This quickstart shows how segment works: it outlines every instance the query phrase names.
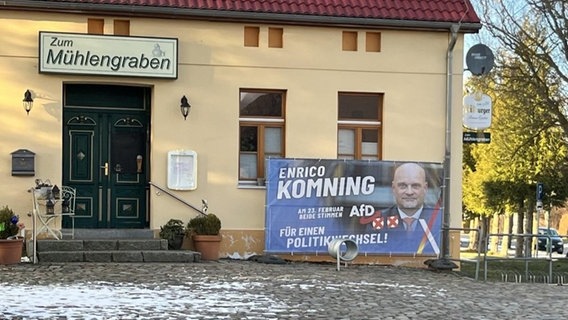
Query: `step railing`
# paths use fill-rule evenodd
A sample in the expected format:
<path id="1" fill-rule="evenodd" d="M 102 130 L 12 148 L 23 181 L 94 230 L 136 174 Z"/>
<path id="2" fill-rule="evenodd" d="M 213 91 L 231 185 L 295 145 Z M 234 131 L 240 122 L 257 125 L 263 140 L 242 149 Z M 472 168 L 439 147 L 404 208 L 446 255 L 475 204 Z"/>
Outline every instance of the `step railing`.
<path id="1" fill-rule="evenodd" d="M 190 203 L 185 200 L 181 198 L 164 188 L 159 186 L 153 182 L 149 182 L 149 185 L 154 187 L 165 194 L 180 202 L 186 206 L 200 213 L 205 215 L 207 211 L 208 207 L 207 201 L 204 199 L 202 199 L 202 209 L 199 209 Z"/>

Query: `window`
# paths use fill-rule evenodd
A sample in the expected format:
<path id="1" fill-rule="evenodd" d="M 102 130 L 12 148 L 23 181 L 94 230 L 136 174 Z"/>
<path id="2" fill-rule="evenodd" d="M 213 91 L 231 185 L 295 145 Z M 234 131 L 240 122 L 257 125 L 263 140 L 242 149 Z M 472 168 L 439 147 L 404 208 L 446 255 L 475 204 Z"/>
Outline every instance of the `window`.
<path id="1" fill-rule="evenodd" d="M 345 31 L 343 31 L 342 43 L 342 47 L 343 51 L 357 51 L 357 32 Z"/>
<path id="2" fill-rule="evenodd" d="M 130 34 L 130 21 L 128 20 L 114 20 L 114 35 L 129 36 Z"/>
<path id="3" fill-rule="evenodd" d="M 244 46 L 247 47 L 259 47 L 259 38 L 260 28 L 258 27 L 245 26 L 244 29 Z"/>
<path id="4" fill-rule="evenodd" d="M 377 160 L 381 159 L 382 114 L 382 94 L 362 93 L 339 93 L 338 100 L 338 159 L 345 159 Z"/>
<path id="5" fill-rule="evenodd" d="M 104 19 L 88 19 L 87 22 L 88 30 L 88 34 L 103 34 L 104 32 Z"/>
<path id="6" fill-rule="evenodd" d="M 265 177 L 265 171 L 264 160 L 269 157 L 284 158 L 284 129 L 285 121 L 284 117 L 285 91 L 277 90 L 262 90 L 242 89 L 240 92 L 240 101 L 239 106 L 240 110 L 239 127 L 240 125 L 239 139 L 240 143 L 239 158 L 239 180 L 241 184 L 253 183 L 257 184 L 257 179 L 261 179 Z"/>

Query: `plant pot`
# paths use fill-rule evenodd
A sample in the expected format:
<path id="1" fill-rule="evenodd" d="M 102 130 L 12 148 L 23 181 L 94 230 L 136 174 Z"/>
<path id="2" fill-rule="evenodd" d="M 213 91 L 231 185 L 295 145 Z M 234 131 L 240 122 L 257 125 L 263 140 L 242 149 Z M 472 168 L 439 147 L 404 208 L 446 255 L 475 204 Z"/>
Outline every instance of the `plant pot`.
<path id="1" fill-rule="evenodd" d="M 193 235 L 192 237 L 194 244 L 195 250 L 201 253 L 201 260 L 219 260 L 220 253 L 220 249 L 221 235 Z"/>
<path id="2" fill-rule="evenodd" d="M 182 246 L 184 237 L 186 235 L 182 234 L 178 234 L 180 235 L 176 235 L 173 239 L 168 239 L 168 249 L 171 250 L 180 250 Z"/>
<path id="3" fill-rule="evenodd" d="M 21 262 L 22 253 L 23 247 L 23 238 L 19 238 L 15 239 L 0 239 L 0 264 L 2 265 L 17 264 Z"/>

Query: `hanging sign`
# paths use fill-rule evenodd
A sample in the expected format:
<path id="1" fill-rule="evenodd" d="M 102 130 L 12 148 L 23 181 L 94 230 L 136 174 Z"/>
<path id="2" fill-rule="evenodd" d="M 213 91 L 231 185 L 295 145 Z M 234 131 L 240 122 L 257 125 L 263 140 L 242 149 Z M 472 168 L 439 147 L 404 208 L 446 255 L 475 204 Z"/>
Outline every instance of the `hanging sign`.
<path id="1" fill-rule="evenodd" d="M 463 143 L 485 143 L 487 144 L 491 142 L 491 137 L 490 133 L 486 132 L 463 132 Z"/>
<path id="2" fill-rule="evenodd" d="M 477 92 L 477 93 L 466 95 L 463 100 L 463 126 L 472 130 L 482 130 L 487 129 L 491 126 L 492 110 L 492 100 L 488 95 Z"/>
<path id="3" fill-rule="evenodd" d="M 177 48 L 178 40 L 171 38 L 159 38 L 124 36 L 116 36 L 81 34 L 44 32 L 39 33 L 39 73 L 48 73 L 77 74 L 116 76 L 124 76 L 177 79 Z"/>

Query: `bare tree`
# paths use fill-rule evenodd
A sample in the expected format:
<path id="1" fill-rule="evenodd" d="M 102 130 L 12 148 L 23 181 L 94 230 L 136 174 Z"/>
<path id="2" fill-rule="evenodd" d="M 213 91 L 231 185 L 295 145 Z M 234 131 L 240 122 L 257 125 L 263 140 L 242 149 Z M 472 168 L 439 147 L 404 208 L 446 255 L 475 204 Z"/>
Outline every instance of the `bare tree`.
<path id="1" fill-rule="evenodd" d="M 485 30 L 496 40 L 495 49 L 505 51 L 509 57 L 517 59 L 528 67 L 522 70 L 516 69 L 506 73 L 511 75 L 516 82 L 530 82 L 533 89 L 534 99 L 545 106 L 549 116 L 548 121 L 542 124 L 541 130 L 556 126 L 561 128 L 564 134 L 564 139 L 568 142 L 568 1 L 536 0 L 512 1 L 489 0 L 480 0 L 480 16 Z M 509 68 L 508 63 L 500 63 L 498 68 Z"/>
<path id="2" fill-rule="evenodd" d="M 566 154 L 553 149 L 568 146 L 568 1 L 531 0 L 517 1 L 478 0 L 478 12 L 483 24 L 483 31 L 493 39 L 487 43 L 496 53 L 495 70 L 488 76 L 494 99 L 501 100 L 502 110 L 507 110 L 507 120 L 501 122 L 500 129 L 510 135 L 500 141 L 501 154 L 507 158 L 507 164 L 499 174 L 496 180 L 483 182 L 486 187 L 493 185 L 505 195 L 496 198 L 497 191 L 487 193 L 497 201 L 504 200 L 516 209 L 519 220 L 517 233 L 531 232 L 535 200 L 534 186 L 536 181 L 545 182 L 549 190 L 555 190 L 556 197 L 552 198 L 552 192 L 548 192 L 545 203 L 557 205 L 562 204 L 568 195 L 565 191 L 567 189 L 568 161 Z M 521 257 L 523 239 L 519 239 L 517 255 Z M 477 82 L 477 86 L 488 85 L 488 78 Z M 523 225 L 522 220 L 526 216 L 527 225 Z M 531 238 L 528 242 L 527 248 L 531 248 Z M 496 166 L 492 165 L 491 170 L 496 170 Z"/>

